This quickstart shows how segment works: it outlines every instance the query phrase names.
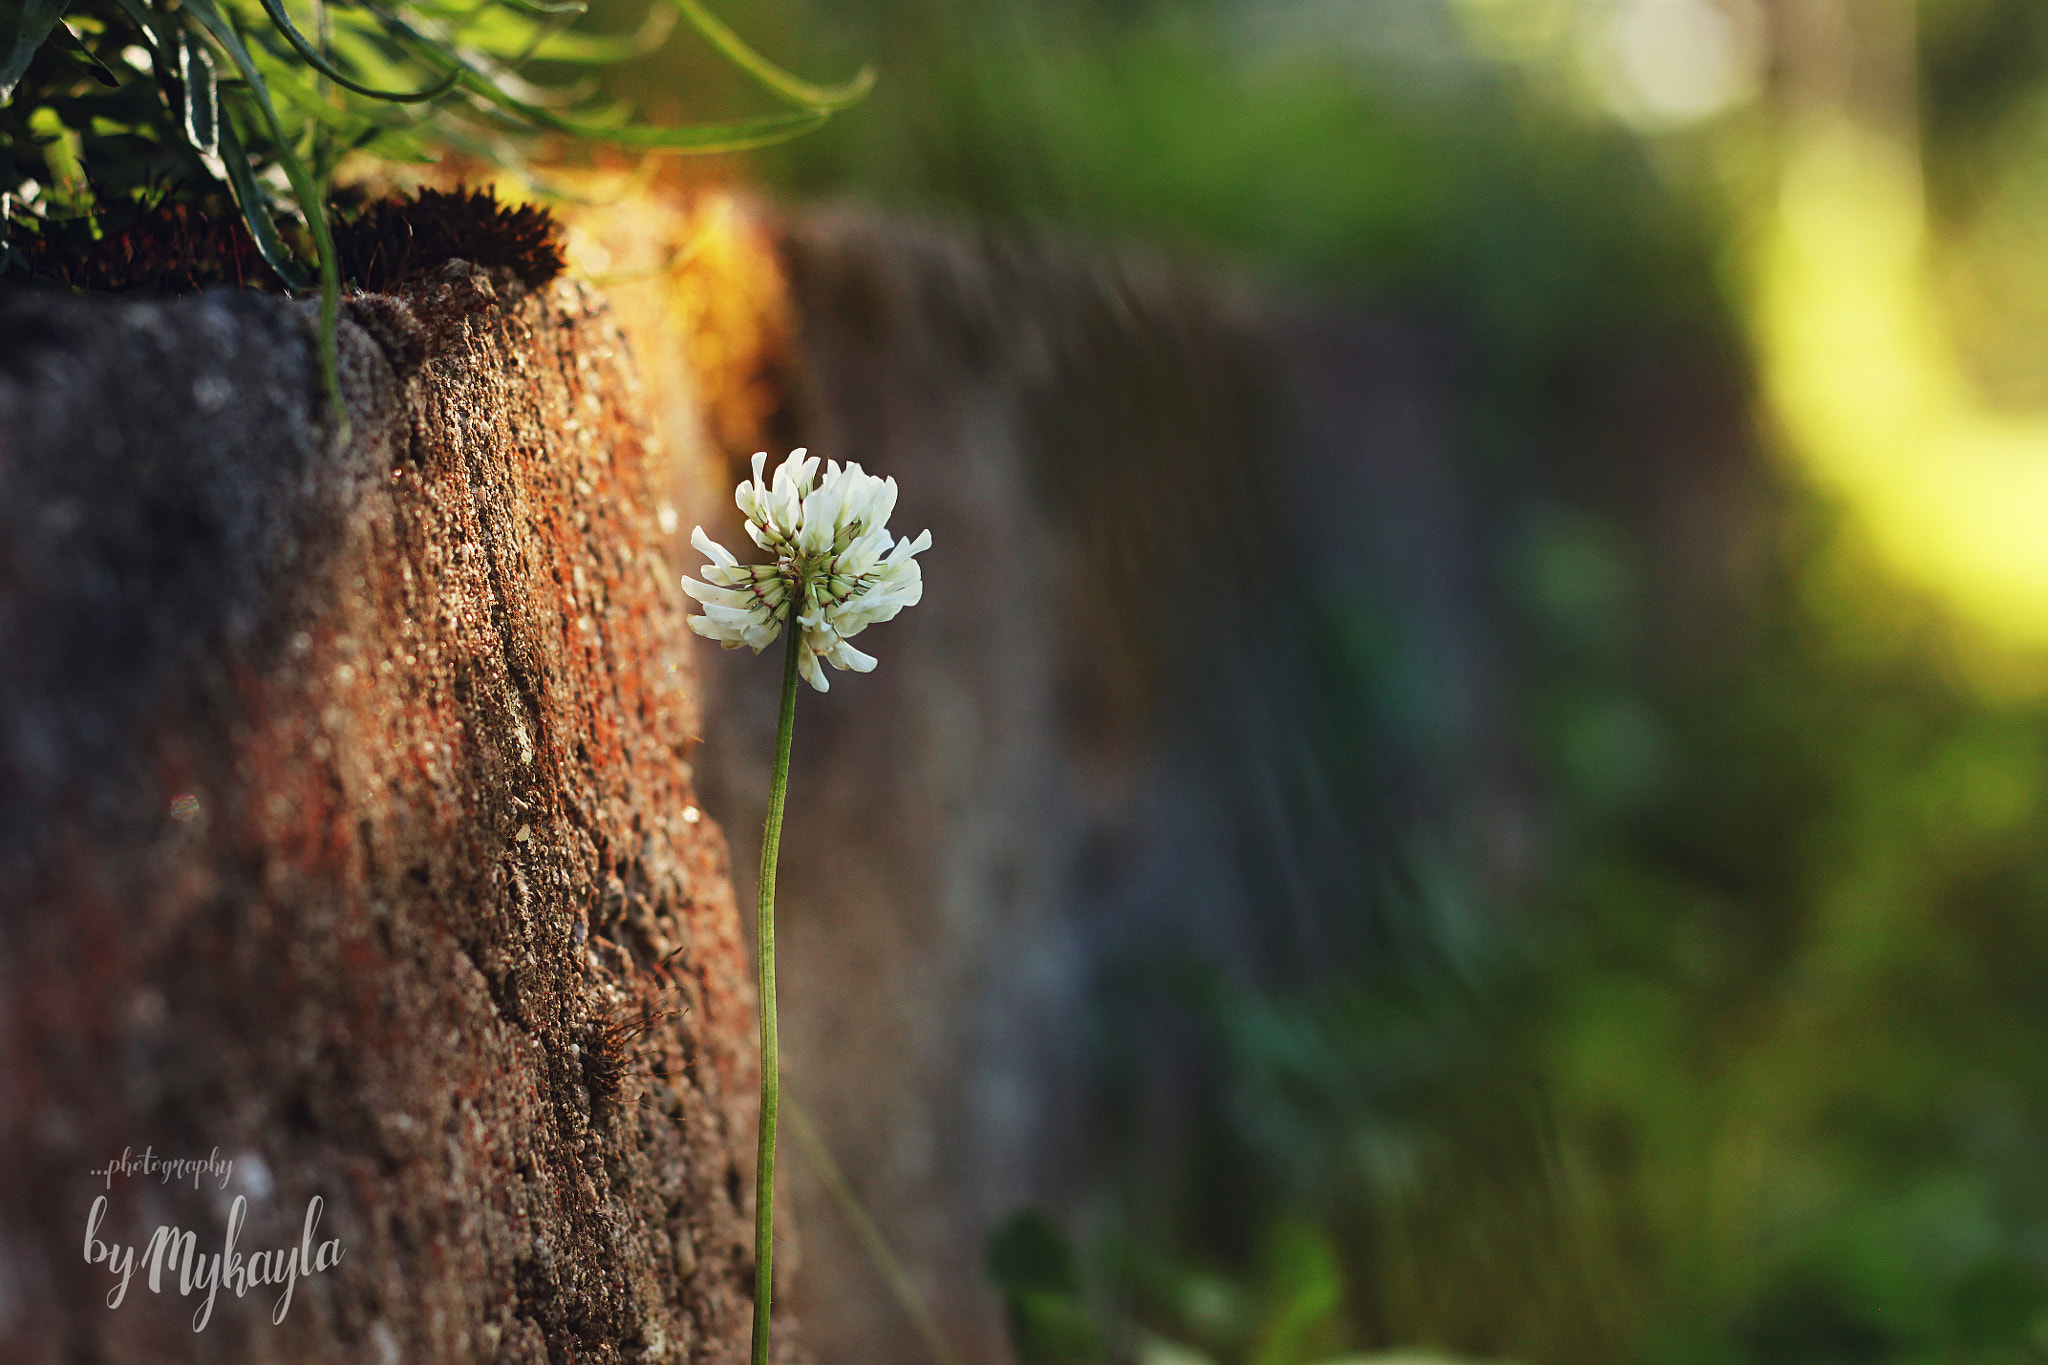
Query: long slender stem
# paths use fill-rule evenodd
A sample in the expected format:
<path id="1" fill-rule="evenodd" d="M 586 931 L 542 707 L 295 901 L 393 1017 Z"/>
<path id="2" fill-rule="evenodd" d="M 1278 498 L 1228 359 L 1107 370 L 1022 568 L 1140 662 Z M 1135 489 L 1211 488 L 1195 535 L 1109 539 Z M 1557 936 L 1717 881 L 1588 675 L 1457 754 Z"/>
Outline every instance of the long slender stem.
<path id="1" fill-rule="evenodd" d="M 791 604 L 774 763 L 758 883 L 757 940 L 759 986 L 761 1095 L 756 1190 L 756 1275 L 752 1349 L 752 1365 L 768 1365 L 772 1278 L 773 1194 L 779 1083 L 779 1062 L 774 955 L 774 902 L 777 862 L 791 752 L 801 634 L 795 603 Z"/>

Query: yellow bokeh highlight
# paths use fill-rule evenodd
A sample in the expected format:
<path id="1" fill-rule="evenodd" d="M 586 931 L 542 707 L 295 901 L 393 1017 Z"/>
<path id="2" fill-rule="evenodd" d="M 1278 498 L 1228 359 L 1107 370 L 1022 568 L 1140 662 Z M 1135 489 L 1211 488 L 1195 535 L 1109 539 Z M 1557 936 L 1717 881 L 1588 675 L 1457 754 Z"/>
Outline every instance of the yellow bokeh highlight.
<path id="1" fill-rule="evenodd" d="M 1914 160 L 1897 147 L 1844 121 L 1802 130 L 1790 138 L 1776 211 L 1759 244 L 1755 322 L 1761 369 L 1781 432 L 1822 488 L 1840 498 L 1863 527 L 1872 548 L 1900 579 L 1942 604 L 2012 663 L 2026 655 L 2032 673 L 2048 660 L 2048 415 L 2014 415 L 1994 410 L 1974 389 L 1939 319 L 1927 272 L 1925 207 Z"/>

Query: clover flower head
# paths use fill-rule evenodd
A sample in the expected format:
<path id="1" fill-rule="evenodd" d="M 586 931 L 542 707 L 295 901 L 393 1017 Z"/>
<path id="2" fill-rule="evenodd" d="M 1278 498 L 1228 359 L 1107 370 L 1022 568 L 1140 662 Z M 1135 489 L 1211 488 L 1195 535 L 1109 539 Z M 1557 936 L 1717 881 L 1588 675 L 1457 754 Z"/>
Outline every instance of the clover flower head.
<path id="1" fill-rule="evenodd" d="M 932 544 L 929 530 L 912 539 L 893 539 L 885 524 L 898 498 L 895 480 L 867 475 L 858 464 L 826 461 L 823 479 L 818 478 L 819 460 L 799 447 L 767 478 L 765 451 L 753 456 L 753 479 L 741 482 L 734 496 L 754 545 L 774 556 L 772 564 L 743 564 L 697 526 L 691 543 L 712 562 L 701 567 L 703 581 L 684 577 L 682 586 L 705 610 L 689 620 L 693 630 L 729 649 L 746 645 L 758 653 L 778 637 L 794 606 L 801 637 L 798 666 L 803 677 L 821 692 L 830 689 L 820 661 L 843 670 L 870 672 L 877 661 L 847 642 L 867 626 L 888 620 L 922 598 L 921 570 L 914 557 Z"/>

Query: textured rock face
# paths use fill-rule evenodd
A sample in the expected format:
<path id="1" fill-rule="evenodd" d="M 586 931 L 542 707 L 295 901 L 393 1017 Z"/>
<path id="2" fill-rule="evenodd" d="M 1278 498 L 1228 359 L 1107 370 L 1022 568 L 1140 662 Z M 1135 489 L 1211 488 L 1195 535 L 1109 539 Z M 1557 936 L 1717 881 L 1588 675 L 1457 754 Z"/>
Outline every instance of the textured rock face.
<path id="1" fill-rule="evenodd" d="M 313 385 L 310 316 L 297 305 L 227 292 L 176 303 L 13 298 L 0 313 L 0 1357 L 8 1361 L 701 1361 L 743 1356 L 751 1274 L 752 994 L 719 832 L 693 804 L 694 681 L 676 578 L 659 553 L 670 466 L 649 439 L 625 348 L 593 297 L 568 285 L 522 297 L 458 266 L 408 300 L 363 300 L 342 328 L 351 439 L 334 443 Z M 338 1238 L 340 1262 L 299 1279 L 280 1323 L 277 1285 L 220 1291 L 203 1332 L 171 1272 L 153 1293 L 144 1266 L 110 1309 L 118 1277 L 86 1260 L 88 1213 L 104 1194 L 99 1241 L 133 1246 L 162 1224 L 194 1232 L 202 1255 L 222 1248 L 235 1197 L 247 1198 L 242 1253 L 299 1245 L 310 1199 L 324 1200 L 311 1245 Z M 226 1179 L 88 1173 L 146 1148 L 159 1157 L 232 1159 Z"/>

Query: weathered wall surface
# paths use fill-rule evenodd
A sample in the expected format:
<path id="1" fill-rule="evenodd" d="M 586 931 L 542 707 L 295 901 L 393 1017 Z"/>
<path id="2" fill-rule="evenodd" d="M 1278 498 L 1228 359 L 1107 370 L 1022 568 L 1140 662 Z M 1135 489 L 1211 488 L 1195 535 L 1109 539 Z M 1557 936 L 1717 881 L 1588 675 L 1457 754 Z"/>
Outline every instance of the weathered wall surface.
<path id="1" fill-rule="evenodd" d="M 177 303 L 11 298 L 0 313 L 0 1357 L 10 1362 L 726 1361 L 744 1355 L 751 1271 L 752 994 L 720 836 L 696 810 L 690 764 L 697 721 L 683 600 L 659 551 L 670 466 L 650 441 L 624 346 L 593 295 L 568 285 L 521 297 L 454 266 L 407 302 L 365 300 L 342 327 L 352 439 L 338 448 L 323 428 L 303 307 L 224 291 Z M 325 1200 L 316 1240 L 339 1238 L 340 1264 L 298 1282 L 283 1322 L 272 1324 L 277 1286 L 220 1295 L 204 1331 L 192 1328 L 199 1300 L 136 1278 L 117 1309 L 103 1302 L 117 1279 L 84 1259 L 87 1210 L 104 1193 L 103 1241 L 131 1244 L 172 1223 L 218 1250 L 235 1195 L 249 1199 L 244 1252 L 297 1245 L 309 1199 Z M 228 1185 L 87 1174 L 113 1156 L 231 1157 Z"/>

